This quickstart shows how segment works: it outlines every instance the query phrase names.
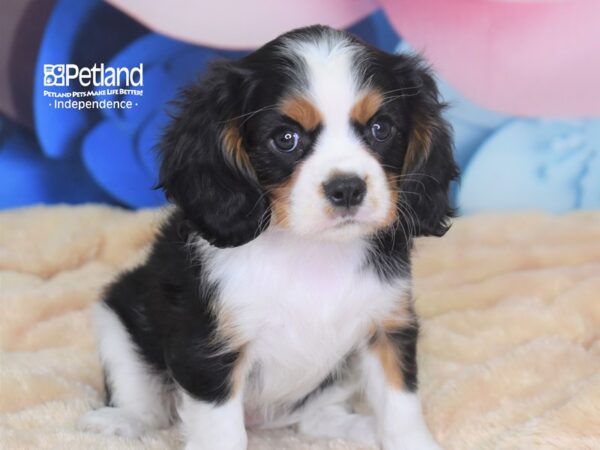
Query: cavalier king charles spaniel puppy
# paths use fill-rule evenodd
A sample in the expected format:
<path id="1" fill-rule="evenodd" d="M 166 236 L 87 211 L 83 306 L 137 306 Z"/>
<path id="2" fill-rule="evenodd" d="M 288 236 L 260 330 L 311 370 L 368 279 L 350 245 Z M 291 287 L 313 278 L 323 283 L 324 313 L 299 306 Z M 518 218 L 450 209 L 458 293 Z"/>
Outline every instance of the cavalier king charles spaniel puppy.
<path id="1" fill-rule="evenodd" d="M 183 92 L 177 112 L 161 143 L 160 185 L 174 206 L 159 233 L 145 263 L 124 273 L 108 287 L 94 312 L 106 388 L 106 407 L 87 413 L 82 420 L 83 429 L 132 437 L 180 421 L 187 450 L 238 450 L 247 448 L 247 429 L 293 426 L 300 433 L 318 437 L 341 437 L 388 450 L 426 450 L 439 448 L 426 426 L 419 401 L 416 350 L 419 328 L 412 301 L 410 255 L 414 237 L 431 235 L 440 236 L 447 232 L 452 211 L 448 202 L 448 185 L 457 175 L 449 126 L 442 117 L 443 104 L 431 74 L 418 57 L 383 53 L 347 33 L 320 25 L 288 32 L 240 60 L 215 62 L 200 83 Z M 361 394 L 373 413 L 366 415 L 353 409 L 355 394 Z"/>

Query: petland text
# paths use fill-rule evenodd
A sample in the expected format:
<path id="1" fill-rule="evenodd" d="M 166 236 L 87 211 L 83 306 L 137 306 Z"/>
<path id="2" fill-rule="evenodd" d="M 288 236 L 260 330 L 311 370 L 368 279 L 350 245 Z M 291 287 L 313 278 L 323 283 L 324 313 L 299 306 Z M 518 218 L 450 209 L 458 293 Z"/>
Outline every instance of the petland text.
<path id="1" fill-rule="evenodd" d="M 137 87 L 143 86 L 143 64 L 141 63 L 136 67 L 114 67 L 106 66 L 103 63 L 99 64 L 95 64 L 91 67 L 80 67 L 75 64 L 44 64 L 44 86 L 70 86 L 72 81 L 77 80 L 80 86 L 85 87 L 91 86 L 96 87 L 130 86 Z"/>

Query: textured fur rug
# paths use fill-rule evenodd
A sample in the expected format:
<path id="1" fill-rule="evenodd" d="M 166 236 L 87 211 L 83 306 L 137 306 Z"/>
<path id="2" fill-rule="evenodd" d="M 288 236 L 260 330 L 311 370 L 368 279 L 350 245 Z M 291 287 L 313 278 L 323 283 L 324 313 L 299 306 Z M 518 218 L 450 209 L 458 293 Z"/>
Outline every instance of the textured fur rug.
<path id="1" fill-rule="evenodd" d="M 417 309 L 424 321 L 419 350 L 421 392 L 429 425 L 444 448 L 461 450 L 512 449 L 600 449 L 600 212 L 555 217 L 536 214 L 482 216 L 459 219 L 444 239 L 421 239 L 416 249 L 414 271 Z M 117 271 L 142 259 L 162 214 L 158 211 L 128 212 L 105 207 L 89 206 L 81 207 L 38 207 L 0 213 L 0 331 L 2 352 L 0 358 L 0 446 L 4 449 L 154 449 L 177 448 L 179 438 L 175 429 L 152 433 L 138 441 L 76 432 L 75 423 L 84 412 L 101 404 L 101 374 L 90 324 L 89 306 L 98 299 L 100 289 Z M 358 449 L 350 442 L 308 440 L 287 430 L 250 435 L 250 449 Z"/>

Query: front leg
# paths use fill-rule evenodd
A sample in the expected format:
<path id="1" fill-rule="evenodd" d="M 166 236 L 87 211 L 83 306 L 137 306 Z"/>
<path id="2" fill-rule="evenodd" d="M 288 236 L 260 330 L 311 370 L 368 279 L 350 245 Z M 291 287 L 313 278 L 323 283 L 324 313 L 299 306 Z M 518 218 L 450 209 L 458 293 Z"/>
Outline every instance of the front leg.
<path id="1" fill-rule="evenodd" d="M 225 343 L 217 344 L 218 340 L 203 337 L 194 339 L 185 339 L 174 351 L 173 347 L 168 359 L 170 371 L 176 383 L 178 394 L 177 412 L 180 419 L 185 441 L 185 450 L 245 450 L 247 446 L 247 436 L 244 422 L 243 395 L 245 375 L 242 350 L 231 350 Z"/>
<path id="2" fill-rule="evenodd" d="M 376 417 L 378 433 L 384 450 L 436 450 L 441 449 L 431 435 L 423 418 L 420 401 L 417 392 L 416 344 L 418 335 L 418 323 L 413 314 L 409 323 L 397 323 L 380 327 L 361 355 L 361 370 L 364 381 L 366 398 Z"/>
<path id="3" fill-rule="evenodd" d="M 241 392 L 234 393 L 221 403 L 213 403 L 199 400 L 182 391 L 181 396 L 181 402 L 178 408 L 186 443 L 185 450 L 245 450 L 247 446 L 247 436 L 244 424 L 244 418 L 242 396 Z"/>

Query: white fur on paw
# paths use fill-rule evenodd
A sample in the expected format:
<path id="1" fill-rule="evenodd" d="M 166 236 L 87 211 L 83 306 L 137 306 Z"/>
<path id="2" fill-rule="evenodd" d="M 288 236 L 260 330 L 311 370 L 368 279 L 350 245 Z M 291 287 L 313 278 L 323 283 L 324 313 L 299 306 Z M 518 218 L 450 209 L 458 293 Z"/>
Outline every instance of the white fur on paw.
<path id="1" fill-rule="evenodd" d="M 148 426 L 141 420 L 133 416 L 120 408 L 109 407 L 105 407 L 100 409 L 88 412 L 80 419 L 79 426 L 80 430 L 99 433 L 107 435 L 115 435 L 132 438 L 138 437 L 148 431 Z"/>

